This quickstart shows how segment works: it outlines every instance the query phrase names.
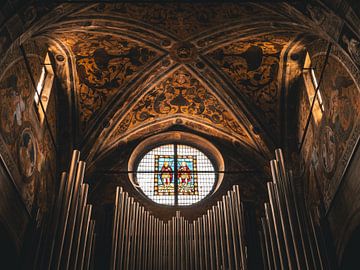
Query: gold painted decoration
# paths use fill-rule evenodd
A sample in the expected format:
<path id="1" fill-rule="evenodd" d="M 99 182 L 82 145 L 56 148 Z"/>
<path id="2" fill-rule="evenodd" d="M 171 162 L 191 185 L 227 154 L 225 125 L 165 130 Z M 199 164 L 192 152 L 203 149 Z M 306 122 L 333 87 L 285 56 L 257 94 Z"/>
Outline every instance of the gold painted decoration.
<path id="1" fill-rule="evenodd" d="M 25 128 L 22 132 L 19 139 L 18 146 L 18 152 L 19 162 L 22 174 L 27 178 L 31 177 L 34 172 L 36 165 L 36 158 L 37 154 L 36 141 L 33 134 L 32 130 L 29 128 Z"/>
<path id="2" fill-rule="evenodd" d="M 169 76 L 159 83 L 137 102 L 130 112 L 125 115 L 112 135 L 113 138 L 120 136 L 128 131 L 136 128 L 140 125 L 173 115 L 174 116 L 186 116 L 204 122 L 233 135 L 236 137 L 243 137 L 249 139 L 243 128 L 219 100 L 202 85 L 200 81 L 183 68 L 175 71 Z"/>
<path id="3" fill-rule="evenodd" d="M 209 53 L 210 58 L 222 68 L 220 69 L 231 78 L 232 82 L 236 85 L 238 92 L 246 96 L 248 100 L 254 105 L 256 110 L 260 111 L 259 117 L 261 121 L 265 121 L 272 131 L 278 131 L 279 127 L 279 105 L 280 93 L 278 77 L 280 58 L 280 53 L 289 40 L 289 38 L 278 38 L 275 36 L 267 36 L 259 38 L 255 38 L 248 40 L 241 40 L 217 49 Z"/>
<path id="4" fill-rule="evenodd" d="M 143 3 L 139 4 L 127 3 L 120 3 L 118 4 L 100 4 L 93 7 L 89 12 L 100 13 L 114 13 L 123 18 L 127 18 L 144 22 L 156 29 L 169 32 L 183 40 L 189 37 L 209 30 L 210 29 L 236 21 L 245 20 L 254 16 L 259 17 L 269 13 L 260 7 L 249 3 L 243 3 L 239 4 L 235 3 Z"/>
<path id="5" fill-rule="evenodd" d="M 123 90 L 126 85 L 157 56 L 157 52 L 145 45 L 126 39 L 106 34 L 99 34 L 78 32 L 74 34 L 66 35 L 65 42 L 72 50 L 76 60 L 76 66 L 78 77 L 78 84 L 76 88 L 78 98 L 79 116 L 82 125 L 81 129 L 84 130 L 92 116 L 102 108 L 106 104 L 110 97 Z"/>
<path id="6" fill-rule="evenodd" d="M 312 118 L 306 134 L 305 141 L 302 150 L 302 157 L 305 164 L 305 168 L 313 167 L 312 176 L 307 168 L 308 180 L 308 186 L 310 186 L 312 181 L 317 181 L 323 202 L 326 209 L 328 209 L 343 178 L 343 174 L 359 137 L 360 131 L 359 119 L 360 117 L 360 104 L 359 89 L 357 84 L 358 78 L 354 80 L 349 71 L 345 66 L 341 55 L 338 50 L 333 48 L 332 53 L 328 59 L 323 75 L 319 90 L 322 98 L 324 109 L 321 116 L 321 121 L 317 124 Z M 315 74 L 319 79 L 321 69 L 324 63 L 325 53 L 312 56 L 312 63 L 315 68 Z M 305 99 L 300 102 L 300 109 L 302 112 L 304 107 L 308 107 L 308 100 Z M 319 199 L 311 193 L 309 200 L 315 202 Z M 306 95 L 306 89 L 302 90 Z M 308 115 L 308 108 L 307 111 L 306 118 Z"/>

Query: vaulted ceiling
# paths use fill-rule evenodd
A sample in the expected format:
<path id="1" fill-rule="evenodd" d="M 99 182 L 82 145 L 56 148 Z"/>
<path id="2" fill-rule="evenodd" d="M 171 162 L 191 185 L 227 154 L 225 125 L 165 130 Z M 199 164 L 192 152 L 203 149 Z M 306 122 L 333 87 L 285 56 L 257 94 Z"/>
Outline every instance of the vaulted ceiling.
<path id="1" fill-rule="evenodd" d="M 128 141 L 153 130 L 160 130 L 175 124 L 187 126 L 199 131 L 239 143 L 260 158 L 268 159 L 274 146 L 280 145 L 283 109 L 281 105 L 286 91 L 284 76 L 287 54 L 307 28 L 300 21 L 295 23 L 289 11 L 295 13 L 295 9 L 285 3 L 278 3 L 275 8 L 265 4 L 246 3 L 202 4 L 136 4 L 125 3 L 121 4 L 96 4 L 85 7 L 81 5 L 62 5 L 57 19 L 52 19 L 52 23 L 43 27 L 41 34 L 50 37 L 53 41 L 52 49 L 57 59 L 59 77 L 66 81 L 74 81 L 67 86 L 73 95 L 78 143 L 90 154 L 88 160 L 96 159 L 109 151 L 122 141 Z"/>
<path id="2" fill-rule="evenodd" d="M 93 172 L 107 165 L 125 167 L 114 161 L 118 155 L 127 155 L 126 149 L 118 150 L 123 146 L 157 133 L 174 127 L 206 135 L 210 139 L 227 142 L 226 147 L 230 150 L 229 160 L 236 158 L 238 168 L 260 170 L 262 175 L 252 175 L 264 186 L 269 172 L 266 166 L 275 147 L 282 146 L 284 133 L 287 93 L 289 87 L 301 74 L 301 64 L 305 38 L 311 36 L 312 22 L 294 6 L 286 3 L 248 3 L 200 3 L 136 4 L 127 3 L 117 4 L 64 4 L 56 7 L 50 15 L 39 24 L 36 36 L 48 39 L 56 64 L 57 79 L 67 91 L 72 108 L 72 122 L 68 124 L 75 136 L 76 144 L 81 150 L 88 163 L 88 171 Z M 252 186 L 252 194 L 256 194 L 259 189 Z"/>

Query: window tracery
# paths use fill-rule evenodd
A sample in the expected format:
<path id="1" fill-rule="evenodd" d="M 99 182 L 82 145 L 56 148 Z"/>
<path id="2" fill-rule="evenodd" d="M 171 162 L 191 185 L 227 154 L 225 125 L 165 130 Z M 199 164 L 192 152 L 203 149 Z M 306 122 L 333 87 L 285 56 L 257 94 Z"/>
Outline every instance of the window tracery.
<path id="1" fill-rule="evenodd" d="M 145 154 L 139 163 L 137 167 L 136 177 L 138 184 L 145 195 L 155 202 L 160 204 L 171 205 L 190 205 L 201 200 L 211 192 L 216 181 L 215 170 L 213 165 L 207 156 L 196 148 L 186 145 L 174 143 L 164 145 L 154 148 Z"/>

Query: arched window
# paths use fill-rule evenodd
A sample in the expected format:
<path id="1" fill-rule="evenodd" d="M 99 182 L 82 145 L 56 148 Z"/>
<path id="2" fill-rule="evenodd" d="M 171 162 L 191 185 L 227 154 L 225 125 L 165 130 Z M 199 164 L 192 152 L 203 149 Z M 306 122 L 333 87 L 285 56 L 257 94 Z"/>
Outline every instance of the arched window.
<path id="1" fill-rule="evenodd" d="M 191 146 L 177 143 L 167 144 L 156 147 L 146 153 L 139 162 L 136 171 L 136 180 L 139 187 L 147 197 L 158 204 L 173 205 L 190 205 L 199 201 L 205 197 L 213 190 L 216 179 L 215 169 L 209 158 L 201 151 Z"/>
<path id="2" fill-rule="evenodd" d="M 305 59 L 304 67 L 303 72 L 305 84 L 308 96 L 309 103 L 311 107 L 311 105 L 315 97 L 316 99 L 314 105 L 312 112 L 313 116 L 315 120 L 316 124 L 319 124 L 322 118 L 322 117 L 324 110 L 324 106 L 321 91 L 319 88 L 318 81 L 313 67 L 312 64 L 309 53 L 307 53 Z M 317 92 L 316 97 L 315 96 L 316 90 Z"/>

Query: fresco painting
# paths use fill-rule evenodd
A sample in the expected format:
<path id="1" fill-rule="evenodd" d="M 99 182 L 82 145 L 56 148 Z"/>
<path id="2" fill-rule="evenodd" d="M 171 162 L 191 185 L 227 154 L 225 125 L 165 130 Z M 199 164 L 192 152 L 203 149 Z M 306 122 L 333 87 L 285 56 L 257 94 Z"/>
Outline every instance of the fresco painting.
<path id="1" fill-rule="evenodd" d="M 46 180 L 41 176 L 44 171 L 56 172 L 55 159 L 52 152 L 54 151 L 53 146 L 49 144 L 50 140 L 46 127 L 40 125 L 33 103 L 34 88 L 31 82 L 30 76 L 19 50 L 13 49 L 3 61 L 0 71 L 0 135 L 5 144 L 6 157 L 5 162 L 11 166 L 11 171 L 16 170 L 13 174 L 15 184 L 23 200 L 29 214 L 34 214 L 40 207 L 44 207 L 45 204 L 40 205 L 35 199 L 36 187 L 44 184 L 39 182 Z M 29 62 L 32 76 L 36 79 L 41 68 L 41 60 L 39 57 L 29 56 Z M 30 56 L 29 46 L 25 44 L 25 48 Z M 41 196 L 48 196 L 45 193 Z M 55 108 L 49 108 L 50 111 Z M 52 181 L 48 179 L 45 181 Z"/>
<path id="2" fill-rule="evenodd" d="M 31 130 L 32 129 L 27 128 L 22 131 L 22 133 L 19 138 L 19 161 L 22 174 L 27 178 L 31 177 L 34 172 L 36 165 L 36 160 L 37 148 L 36 148 L 34 136 Z"/>
<path id="3" fill-rule="evenodd" d="M 326 209 L 328 209 L 336 191 L 346 167 L 347 159 L 346 153 L 354 147 L 352 137 L 358 136 L 356 127 L 359 123 L 360 109 L 360 100 L 358 83 L 350 74 L 347 68 L 337 56 L 333 55 L 329 58 L 320 89 L 324 102 L 325 110 L 324 110 L 321 121 L 318 125 L 313 121 L 310 123 L 305 142 L 302 151 L 303 160 L 310 161 L 305 165 L 306 169 L 305 176 L 308 180 L 307 187 L 311 189 L 316 181 L 319 188 L 315 191 L 309 191 L 310 194 L 320 193 L 316 196 L 313 196 L 313 201 L 319 201 L 314 204 L 319 204 L 320 197 L 323 202 Z M 324 55 L 319 55 L 312 58 L 317 71 L 321 70 L 321 66 L 324 62 Z M 300 107 L 300 111 L 308 111 L 308 105 L 306 100 L 302 100 Z M 300 127 L 302 122 L 300 118 Z"/>

